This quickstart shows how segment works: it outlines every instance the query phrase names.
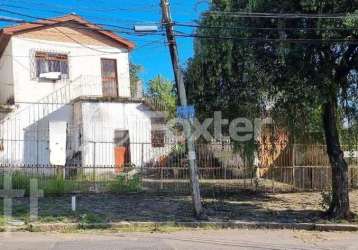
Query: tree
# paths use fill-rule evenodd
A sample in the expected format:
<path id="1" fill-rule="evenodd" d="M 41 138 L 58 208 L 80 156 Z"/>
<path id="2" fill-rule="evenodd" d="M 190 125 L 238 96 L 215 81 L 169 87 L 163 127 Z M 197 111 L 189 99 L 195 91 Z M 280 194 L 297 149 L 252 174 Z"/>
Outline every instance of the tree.
<path id="1" fill-rule="evenodd" d="M 158 76 L 151 80 L 149 82 L 148 90 L 147 95 L 155 98 L 161 102 L 162 102 L 168 112 L 170 117 L 174 117 L 176 110 L 176 99 L 177 99 L 175 91 L 175 87 L 172 82 L 159 75 Z"/>
<path id="2" fill-rule="evenodd" d="M 342 123 L 341 118 L 357 119 L 357 77 L 358 49 L 357 36 L 358 16 L 347 14 L 358 10 L 358 3 L 354 1 L 334 0 L 314 1 L 304 0 L 300 1 L 282 0 L 249 0 L 245 1 L 223 0 L 214 0 L 209 12 L 204 15 L 197 33 L 196 54 L 189 64 L 187 80 L 191 85 L 195 83 L 195 89 L 191 89 L 190 95 L 199 106 L 220 107 L 217 103 L 220 95 L 226 102 L 223 106 L 229 112 L 242 109 L 242 104 L 250 101 L 250 97 L 255 100 L 259 100 L 254 107 L 265 106 L 268 100 L 273 104 L 270 115 L 296 133 L 306 129 L 312 115 L 319 110 L 322 118 L 322 128 L 332 169 L 332 200 L 328 213 L 333 218 L 350 218 L 348 179 L 348 167 L 341 148 L 339 129 Z M 252 13 L 251 17 L 240 17 L 239 12 L 266 13 L 274 13 L 270 18 L 256 17 Z M 298 13 L 306 15 L 289 19 L 279 13 Z M 312 18 L 312 15 L 331 16 L 344 14 L 343 18 Z M 230 110 L 231 102 L 236 109 Z M 214 97 L 212 102 L 210 96 Z"/>
<path id="3" fill-rule="evenodd" d="M 143 71 L 143 67 L 140 65 L 135 64 L 131 63 L 130 64 L 130 88 L 131 96 L 134 97 L 136 96 L 138 89 L 138 82 L 141 81 L 139 74 Z"/>

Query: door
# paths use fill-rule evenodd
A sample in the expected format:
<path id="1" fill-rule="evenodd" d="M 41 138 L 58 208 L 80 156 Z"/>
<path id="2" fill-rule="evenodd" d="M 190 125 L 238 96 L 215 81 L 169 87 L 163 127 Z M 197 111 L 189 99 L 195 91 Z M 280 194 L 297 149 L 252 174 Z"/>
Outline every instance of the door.
<path id="1" fill-rule="evenodd" d="M 65 122 L 58 121 L 54 122 L 49 122 L 49 143 L 50 163 L 51 165 L 64 166 L 66 162 L 66 155 L 67 123 Z"/>
<path id="2" fill-rule="evenodd" d="M 115 160 L 116 173 L 120 173 L 123 171 L 124 165 L 130 163 L 130 148 L 129 131 L 127 130 L 115 130 L 114 141 L 115 146 L 114 150 Z"/>
<path id="3" fill-rule="evenodd" d="M 114 59 L 101 59 L 101 64 L 102 84 L 102 90 L 103 96 L 108 97 L 118 97 L 118 87 L 117 66 L 117 61 Z"/>

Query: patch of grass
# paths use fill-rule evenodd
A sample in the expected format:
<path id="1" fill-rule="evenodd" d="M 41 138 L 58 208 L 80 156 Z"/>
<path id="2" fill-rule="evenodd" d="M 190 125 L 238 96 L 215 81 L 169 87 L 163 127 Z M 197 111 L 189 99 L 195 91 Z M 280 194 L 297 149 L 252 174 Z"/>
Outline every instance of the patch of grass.
<path id="1" fill-rule="evenodd" d="M 74 223 L 78 221 L 78 216 L 76 215 L 66 214 L 68 215 L 65 214 L 61 215 L 40 215 L 38 221 L 38 222 L 43 223 Z"/>
<path id="2" fill-rule="evenodd" d="M 119 193 L 134 192 L 138 192 L 142 190 L 142 185 L 141 181 L 140 176 L 137 175 L 132 177 L 131 179 L 127 179 L 125 175 L 121 175 L 117 177 L 115 181 L 109 183 L 107 187 L 108 191 L 112 193 Z"/>
<path id="3" fill-rule="evenodd" d="M 5 217 L 4 216 L 0 216 L 0 226 L 4 226 L 5 224 Z"/>
<path id="4" fill-rule="evenodd" d="M 41 188 L 44 190 L 44 194 L 47 196 L 59 196 L 64 194 L 73 192 L 75 189 L 75 185 L 73 181 L 63 179 L 62 177 L 57 177 L 55 178 L 46 180 L 43 184 Z"/>

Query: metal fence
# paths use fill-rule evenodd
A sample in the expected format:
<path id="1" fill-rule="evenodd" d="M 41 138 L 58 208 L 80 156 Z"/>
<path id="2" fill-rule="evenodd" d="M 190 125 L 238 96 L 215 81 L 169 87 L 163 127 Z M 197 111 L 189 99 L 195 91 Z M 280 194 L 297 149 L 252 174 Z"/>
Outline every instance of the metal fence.
<path id="1" fill-rule="evenodd" d="M 40 165 L 20 165 L 8 164 L 0 165 L 0 175 L 5 176 L 9 174 L 13 175 L 13 188 L 28 188 L 29 179 L 39 179 L 39 187 L 45 190 L 47 194 L 90 192 L 164 192 L 190 193 L 189 171 L 184 146 L 179 144 L 173 144 L 165 147 L 147 150 L 146 144 L 136 144 L 137 151 L 143 157 L 148 154 L 147 161 L 135 166 L 130 164 L 123 166 L 106 165 L 102 166 L 94 165 L 83 166 L 79 165 L 58 166 Z M 302 147 L 292 155 L 292 150 L 283 150 L 281 157 L 275 154 L 277 159 L 288 159 L 287 164 L 282 164 L 283 161 L 273 161 L 273 165 L 264 167 L 255 165 L 255 159 L 245 156 L 244 152 L 237 152 L 228 144 L 210 144 L 208 145 L 196 145 L 198 171 L 203 194 L 212 194 L 234 192 L 245 190 L 272 192 L 321 191 L 330 189 L 331 179 L 331 167 L 327 164 L 325 154 L 317 154 L 324 147 L 320 145 L 307 145 L 303 146 L 295 145 L 289 146 L 288 149 Z M 358 167 L 357 146 L 346 152 L 346 159 L 349 164 L 349 184 L 351 189 L 358 188 Z M 302 160 L 314 154 L 313 160 Z"/>

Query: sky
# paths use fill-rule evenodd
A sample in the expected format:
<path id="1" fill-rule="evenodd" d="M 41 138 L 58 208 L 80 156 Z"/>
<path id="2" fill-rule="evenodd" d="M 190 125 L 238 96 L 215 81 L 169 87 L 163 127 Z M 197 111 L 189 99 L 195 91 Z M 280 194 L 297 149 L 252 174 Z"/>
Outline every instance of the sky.
<path id="1" fill-rule="evenodd" d="M 161 10 L 159 4 L 160 0 L 143 0 L 139 1 L 127 0 L 0 0 L 0 16 L 10 17 L 34 21 L 35 19 L 16 14 L 12 14 L 4 11 L 7 10 L 35 17 L 47 18 L 59 16 L 71 13 L 75 13 L 82 16 L 92 22 L 99 24 L 106 24 L 120 26 L 126 28 L 131 28 L 136 24 L 144 25 L 159 24 L 161 20 Z M 142 65 L 144 69 L 140 76 L 146 85 L 148 81 L 158 75 L 161 75 L 171 80 L 174 80 L 168 48 L 166 44 L 166 37 L 160 34 L 143 36 L 121 33 L 118 34 L 132 41 L 136 44 L 136 49 L 131 53 L 130 58 L 133 63 Z M 201 14 L 207 7 L 207 1 L 203 0 L 171 0 L 171 9 L 173 20 L 179 22 L 192 22 L 199 19 Z M 180 61 L 183 67 L 188 59 L 193 55 L 193 42 L 192 38 L 178 38 L 178 45 L 180 57 Z M 194 32 L 191 28 L 180 28 L 177 30 L 189 33 Z M 0 27 L 8 25 L 13 25 L 13 23 L 0 22 Z M 104 26 L 109 29 L 119 29 L 112 26 Z"/>

